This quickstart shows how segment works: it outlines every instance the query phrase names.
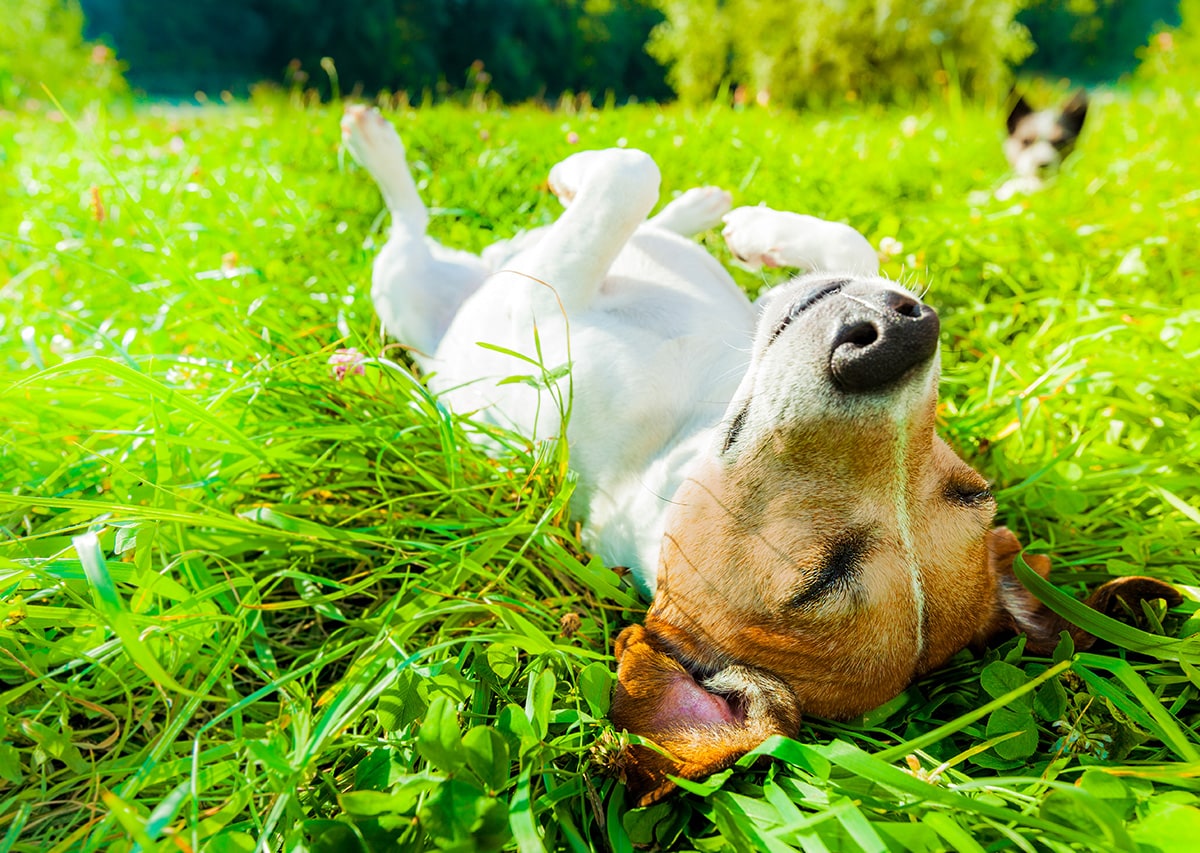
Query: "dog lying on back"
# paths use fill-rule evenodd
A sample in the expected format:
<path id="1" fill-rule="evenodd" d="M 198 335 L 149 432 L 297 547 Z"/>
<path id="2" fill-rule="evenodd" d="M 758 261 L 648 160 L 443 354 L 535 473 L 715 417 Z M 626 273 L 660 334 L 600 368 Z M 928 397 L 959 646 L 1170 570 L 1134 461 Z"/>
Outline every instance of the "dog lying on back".
<path id="1" fill-rule="evenodd" d="M 1017 194 L 1027 194 L 1041 189 L 1046 175 L 1053 172 L 1073 150 L 1083 127 L 1088 108 L 1088 100 L 1085 92 L 1080 90 L 1060 107 L 1035 111 L 1019 94 L 1007 119 L 1007 135 L 1003 143 L 1004 152 L 1014 174 L 995 194 L 997 200 L 1006 200 Z"/>
<path id="2" fill-rule="evenodd" d="M 940 357 L 938 314 L 907 289 L 879 277 L 873 247 L 849 226 L 758 206 L 729 211 L 730 195 L 711 186 L 690 190 L 647 219 L 659 196 L 659 171 L 647 154 L 625 149 L 579 152 L 553 168 L 549 185 L 567 208 L 556 223 L 473 255 L 446 249 L 426 239 L 427 214 L 406 166 L 404 149 L 393 127 L 374 111 L 352 105 L 341 123 L 346 145 L 377 181 L 392 216 L 392 231 L 374 267 L 372 298 L 386 330 L 408 345 L 434 391 L 451 407 L 540 438 L 559 435 L 563 417 L 546 388 L 502 379 L 530 373 L 527 358 L 538 352 L 547 381 L 572 402 L 566 437 L 580 484 L 572 500 L 589 546 L 612 565 L 630 566 L 639 586 L 654 598 L 644 624 L 626 628 L 617 639 L 618 679 L 611 710 L 613 724 L 657 743 L 663 750 L 630 747 L 623 768 L 640 803 L 654 802 L 675 787 L 668 775 L 697 778 L 728 765 L 772 734 L 796 735 L 802 712 L 846 719 L 879 705 L 964 647 L 1005 630 L 1025 631 L 1035 652 L 1052 649 L 1065 625 L 1024 590 L 1011 573 L 1020 546 L 1011 532 L 992 528 L 995 505 L 985 480 L 934 434 Z M 720 264 L 687 236 L 723 223 L 728 247 L 745 264 L 811 270 L 751 304 Z M 1177 596 L 1170 587 L 1145 578 L 1106 583 L 1095 600 Z M 1033 556 L 1029 563 L 1045 574 L 1049 561 Z"/>

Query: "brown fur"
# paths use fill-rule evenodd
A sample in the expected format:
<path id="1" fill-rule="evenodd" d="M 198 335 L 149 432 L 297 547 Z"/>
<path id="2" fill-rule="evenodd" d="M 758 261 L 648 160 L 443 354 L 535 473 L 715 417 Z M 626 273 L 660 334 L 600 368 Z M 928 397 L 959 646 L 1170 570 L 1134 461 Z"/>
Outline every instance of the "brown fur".
<path id="1" fill-rule="evenodd" d="M 666 774 L 695 779 L 727 766 L 771 734 L 796 735 L 801 712 L 846 719 L 876 707 L 968 645 L 982 643 L 1004 629 L 1029 632 L 1029 649 L 1040 654 L 1053 647 L 1066 622 L 1045 609 L 1014 578 L 1011 565 L 1022 546 L 1007 529 L 991 529 L 995 508 L 982 478 L 934 434 L 934 400 L 931 394 L 918 417 L 903 427 L 882 418 L 832 422 L 827 428 L 779 429 L 730 464 L 716 458 L 677 492 L 660 565 L 658 591 L 644 625 L 627 628 L 617 641 L 618 683 L 612 707 L 613 724 L 657 743 L 666 755 L 640 745 L 629 750 L 625 767 L 630 787 L 643 804 L 656 801 L 674 789 Z M 870 542 L 850 585 L 830 596 L 805 598 L 834 539 Z M 1124 579 L 1103 586 L 1088 603 L 1114 605 L 1122 588 L 1134 598 L 1162 597 L 1177 604 L 1177 592 L 1152 579 Z M 671 710 L 681 704 L 704 718 L 697 724 Z M 1034 555 L 1028 563 L 1045 576 L 1050 561 Z M 955 498 L 974 492 L 986 495 L 973 502 Z M 1088 635 L 1073 628 L 1080 648 Z"/>

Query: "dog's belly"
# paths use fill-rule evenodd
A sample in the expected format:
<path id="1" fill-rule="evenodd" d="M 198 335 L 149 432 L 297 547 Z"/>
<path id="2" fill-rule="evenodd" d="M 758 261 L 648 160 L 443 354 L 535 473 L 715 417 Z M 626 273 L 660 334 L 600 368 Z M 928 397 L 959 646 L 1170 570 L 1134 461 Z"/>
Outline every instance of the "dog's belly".
<path id="1" fill-rule="evenodd" d="M 589 304 L 565 317 L 559 296 L 545 284 L 521 275 L 519 255 L 508 261 L 507 270 L 492 277 L 460 309 L 427 369 L 434 371 L 429 383 L 455 411 L 477 416 L 539 440 L 561 435 L 563 409 L 570 407 L 568 434 L 572 469 L 580 476 L 572 507 L 585 519 L 585 542 L 611 564 L 633 567 L 643 589 L 652 589 L 664 512 L 692 460 L 706 449 L 710 429 L 719 423 L 747 366 L 755 316 L 749 302 L 717 262 L 693 242 L 652 229 L 643 229 L 632 239 Z M 519 353 L 540 365 L 510 354 Z"/>

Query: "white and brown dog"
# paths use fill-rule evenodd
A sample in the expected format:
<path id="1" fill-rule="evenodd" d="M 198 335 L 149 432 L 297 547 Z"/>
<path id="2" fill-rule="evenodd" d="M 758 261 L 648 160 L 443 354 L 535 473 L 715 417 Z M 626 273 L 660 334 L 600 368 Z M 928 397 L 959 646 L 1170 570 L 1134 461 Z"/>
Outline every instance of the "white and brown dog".
<path id="1" fill-rule="evenodd" d="M 1085 92 L 1080 90 L 1058 108 L 1035 110 L 1018 94 L 1006 121 L 1007 135 L 1002 145 L 1014 175 L 995 192 L 997 200 L 1006 200 L 1018 194 L 1027 194 L 1041 189 L 1046 176 L 1054 171 L 1073 150 L 1084 125 L 1088 108 L 1088 100 Z"/>
<path id="2" fill-rule="evenodd" d="M 375 111 L 353 105 L 341 124 L 346 145 L 377 181 L 393 218 L 391 234 L 375 263 L 372 296 L 385 329 L 409 347 L 432 387 L 450 406 L 539 438 L 559 435 L 568 397 L 570 461 L 580 480 L 572 507 L 584 521 L 585 543 L 612 565 L 627 565 L 653 600 L 644 625 L 626 628 L 617 641 L 618 675 L 612 722 L 663 748 L 634 747 L 626 756 L 627 779 L 641 802 L 653 802 L 674 787 L 667 774 L 695 778 L 728 765 L 773 733 L 796 734 L 801 712 L 844 718 L 872 709 L 964 647 L 1006 628 L 1029 632 L 1032 649 L 1051 649 L 1065 625 L 1017 584 L 1010 567 L 1021 547 L 1009 531 L 991 528 L 995 509 L 986 481 L 935 435 L 939 319 L 914 293 L 876 275 L 876 254 L 860 233 L 845 225 L 756 206 L 729 211 L 730 195 L 711 186 L 690 190 L 647 219 L 659 196 L 659 170 L 647 154 L 621 149 L 577 153 L 553 168 L 549 184 L 567 208 L 555 223 L 474 256 L 445 249 L 425 237 L 427 219 L 394 128 Z M 687 236 L 723 222 L 728 247 L 745 263 L 811 270 L 751 304 L 720 264 Z M 1125 592 L 1178 600 L 1166 585 L 1126 579 L 1097 592 L 1101 605 Z M 500 382 L 530 372 L 530 357 L 544 366 L 544 382 Z"/>

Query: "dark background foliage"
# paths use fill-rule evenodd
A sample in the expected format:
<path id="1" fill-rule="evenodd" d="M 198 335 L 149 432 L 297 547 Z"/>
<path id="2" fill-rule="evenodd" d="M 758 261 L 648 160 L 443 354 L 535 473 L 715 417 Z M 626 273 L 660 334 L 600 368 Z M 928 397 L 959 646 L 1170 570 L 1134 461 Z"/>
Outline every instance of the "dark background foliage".
<path id="1" fill-rule="evenodd" d="M 1159 24 L 1174 27 L 1180 23 L 1179 0 L 1045 0 L 1032 4 L 1017 15 L 1017 20 L 1029 29 L 1038 48 L 1024 63 L 1022 71 L 1067 77 L 1082 82 L 1101 82 L 1115 79 L 1131 71 L 1136 63 L 1136 52 Z"/>
<path id="2" fill-rule="evenodd" d="M 556 96 L 566 91 L 608 93 L 623 101 L 631 96 L 663 100 L 671 95 L 661 67 L 642 50 L 651 29 L 664 17 L 645 0 L 372 0 L 346 0 L 335 5 L 321 0 L 204 0 L 190 4 L 174 4 L 166 15 L 159 0 L 82 0 L 88 20 L 87 36 L 112 42 L 127 65 L 130 84 L 151 94 L 188 95 L 198 89 L 243 91 L 248 84 L 261 79 L 295 80 L 297 59 L 305 82 L 328 91 L 331 84 L 319 65 L 323 56 L 333 58 L 343 88 L 407 90 L 416 101 L 424 92 L 446 92 L 485 83 L 507 101 Z M 482 61 L 485 78 L 470 69 Z"/>
<path id="3" fill-rule="evenodd" d="M 254 81 L 299 82 L 329 92 L 332 84 L 320 67 L 322 57 L 333 58 L 343 91 L 405 90 L 415 99 L 485 85 L 507 101 L 557 97 L 564 92 L 589 92 L 598 97 L 665 100 L 672 95 L 664 69 L 643 50 L 651 30 L 665 18 L 654 0 L 349 0 L 332 5 L 324 0 L 212 0 L 172 5 L 167 15 L 160 0 L 80 0 L 87 19 L 86 35 L 114 44 L 132 86 L 153 95 L 188 96 L 197 90 L 243 92 Z M 1136 66 L 1135 53 L 1157 26 L 1179 24 L 1178 0 L 1034 0 L 1016 19 L 1030 30 L 1036 49 L 1019 71 L 1056 75 L 1090 83 L 1116 79 Z"/>

